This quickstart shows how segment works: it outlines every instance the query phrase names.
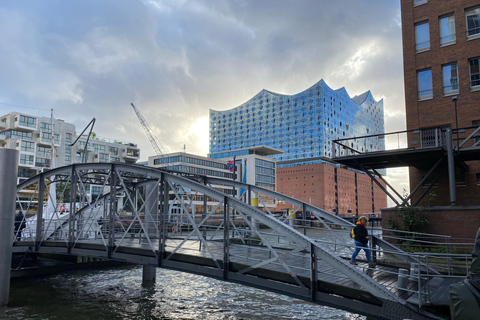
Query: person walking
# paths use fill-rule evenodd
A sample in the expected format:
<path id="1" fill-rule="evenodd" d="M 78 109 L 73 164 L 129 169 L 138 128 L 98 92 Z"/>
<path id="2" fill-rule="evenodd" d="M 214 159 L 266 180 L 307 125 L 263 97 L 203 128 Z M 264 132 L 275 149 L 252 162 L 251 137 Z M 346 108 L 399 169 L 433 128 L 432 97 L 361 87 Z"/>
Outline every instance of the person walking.
<path id="1" fill-rule="evenodd" d="M 24 216 L 22 212 L 21 211 L 15 216 L 14 229 L 14 234 L 16 238 L 16 240 L 21 240 L 22 234 L 22 230 L 26 227 L 26 223 L 24 220 L 25 217 Z"/>
<path id="2" fill-rule="evenodd" d="M 363 249 L 365 253 L 368 263 L 370 267 L 374 267 L 375 263 L 371 259 L 370 250 L 368 246 L 368 242 L 370 238 L 366 225 L 369 219 L 365 216 L 361 216 L 358 220 L 354 229 L 353 229 L 355 248 L 351 258 L 350 263 L 354 265 L 358 265 L 355 260 L 360 251 Z"/>

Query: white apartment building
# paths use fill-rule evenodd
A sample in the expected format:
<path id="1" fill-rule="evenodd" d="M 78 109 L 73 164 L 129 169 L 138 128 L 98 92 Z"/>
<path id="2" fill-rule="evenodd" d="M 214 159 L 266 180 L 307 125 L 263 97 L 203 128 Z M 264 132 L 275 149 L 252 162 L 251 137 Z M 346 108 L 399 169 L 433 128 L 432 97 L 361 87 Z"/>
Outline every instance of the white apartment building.
<path id="1" fill-rule="evenodd" d="M 85 153 L 86 136 L 82 136 L 73 146 L 72 144 L 77 138 L 76 128 L 74 124 L 68 123 L 63 120 L 37 116 L 29 115 L 17 112 L 12 112 L 0 117 L 0 147 L 19 150 L 19 167 L 18 178 L 20 182 L 41 172 L 42 170 L 82 162 L 104 162 L 113 162 L 134 163 L 140 158 L 140 150 L 136 144 L 97 137 L 93 134 L 90 138 Z M 52 154 L 55 155 L 52 164 Z M 54 153 L 51 152 L 53 143 Z"/>

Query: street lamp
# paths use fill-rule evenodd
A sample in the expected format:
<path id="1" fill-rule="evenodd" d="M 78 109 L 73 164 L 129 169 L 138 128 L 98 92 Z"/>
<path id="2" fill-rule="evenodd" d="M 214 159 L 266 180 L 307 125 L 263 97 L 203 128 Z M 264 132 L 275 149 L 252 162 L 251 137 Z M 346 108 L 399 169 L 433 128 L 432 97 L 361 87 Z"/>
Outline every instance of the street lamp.
<path id="1" fill-rule="evenodd" d="M 454 100 L 455 109 L 455 113 L 456 127 L 457 145 L 457 154 L 459 150 L 459 129 L 458 124 L 457 107 L 457 102 L 458 98 L 457 96 L 453 96 L 452 99 L 453 102 Z"/>

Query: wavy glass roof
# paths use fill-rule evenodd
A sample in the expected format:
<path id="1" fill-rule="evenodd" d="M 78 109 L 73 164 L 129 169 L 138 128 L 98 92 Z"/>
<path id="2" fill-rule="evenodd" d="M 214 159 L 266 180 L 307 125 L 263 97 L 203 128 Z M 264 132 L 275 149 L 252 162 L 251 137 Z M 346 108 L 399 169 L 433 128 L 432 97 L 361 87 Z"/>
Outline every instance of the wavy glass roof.
<path id="1" fill-rule="evenodd" d="M 263 90 L 246 102 L 232 109 L 220 111 L 210 109 L 210 153 L 220 152 L 260 145 L 282 150 L 283 154 L 272 156 L 279 161 L 296 160 L 323 157 L 332 157 L 331 141 L 337 139 L 384 133 L 384 120 L 383 99 L 377 102 L 369 91 L 351 98 L 344 88 L 334 90 L 321 80 L 308 89 L 293 95 L 278 94 L 267 90 Z M 371 139 L 369 149 L 384 150 L 383 140 Z M 357 147 L 361 150 L 362 146 L 352 146 Z"/>

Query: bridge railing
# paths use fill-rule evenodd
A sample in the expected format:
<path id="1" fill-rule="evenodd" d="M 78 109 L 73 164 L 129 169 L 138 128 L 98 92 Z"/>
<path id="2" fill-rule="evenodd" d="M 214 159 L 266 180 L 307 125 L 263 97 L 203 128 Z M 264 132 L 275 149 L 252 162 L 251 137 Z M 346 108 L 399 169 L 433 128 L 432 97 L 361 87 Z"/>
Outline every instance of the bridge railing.
<path id="1" fill-rule="evenodd" d="M 445 127 L 434 127 L 414 130 L 400 131 L 389 133 L 339 139 L 332 141 L 332 158 L 336 158 L 345 156 L 358 155 L 376 152 L 407 149 L 419 149 L 439 147 L 445 148 L 446 144 Z"/>

